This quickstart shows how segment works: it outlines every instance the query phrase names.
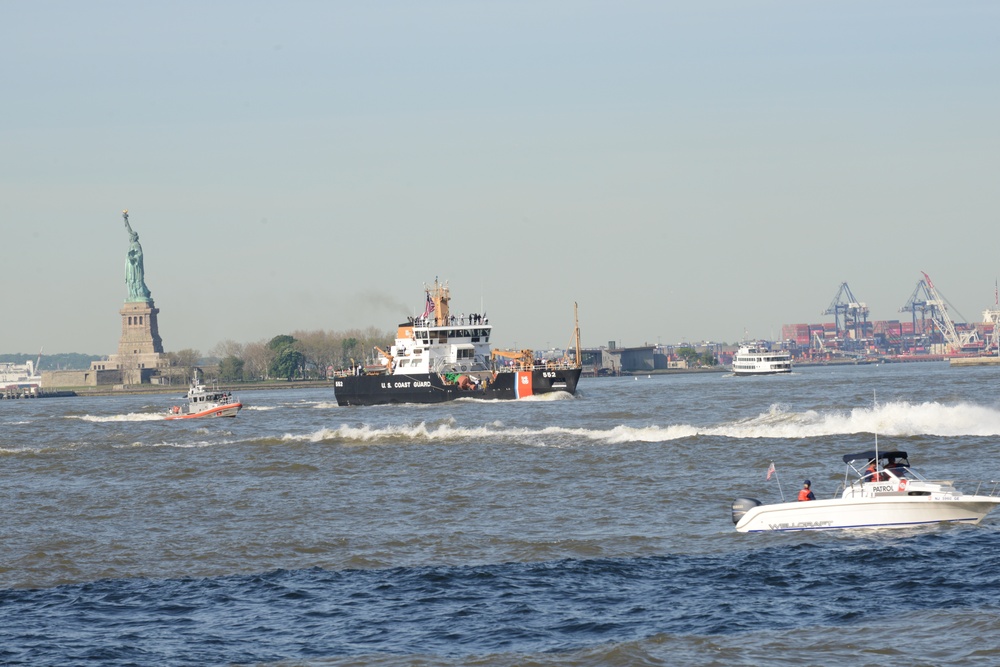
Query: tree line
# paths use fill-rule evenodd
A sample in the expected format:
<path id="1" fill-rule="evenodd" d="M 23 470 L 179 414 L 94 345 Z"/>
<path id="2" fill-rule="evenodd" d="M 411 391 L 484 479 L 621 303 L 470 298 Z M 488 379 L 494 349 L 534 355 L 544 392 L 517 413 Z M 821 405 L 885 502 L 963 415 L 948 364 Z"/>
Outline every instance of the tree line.
<path id="1" fill-rule="evenodd" d="M 352 368 L 364 362 L 376 345 L 385 348 L 393 339 L 395 333 L 369 327 L 344 331 L 298 331 L 251 343 L 241 343 L 231 340 L 222 341 L 211 350 L 210 356 L 218 359 L 217 378 L 223 382 L 257 381 L 279 379 L 326 379 L 330 370 Z M 172 365 L 189 368 L 196 365 L 200 356 L 196 350 L 183 350 L 176 353 L 169 353 Z"/>
<path id="2" fill-rule="evenodd" d="M 698 353 L 694 348 L 686 347 L 682 347 L 675 351 L 676 356 L 687 363 L 689 367 L 713 367 L 719 364 L 716 356 L 710 352 Z"/>

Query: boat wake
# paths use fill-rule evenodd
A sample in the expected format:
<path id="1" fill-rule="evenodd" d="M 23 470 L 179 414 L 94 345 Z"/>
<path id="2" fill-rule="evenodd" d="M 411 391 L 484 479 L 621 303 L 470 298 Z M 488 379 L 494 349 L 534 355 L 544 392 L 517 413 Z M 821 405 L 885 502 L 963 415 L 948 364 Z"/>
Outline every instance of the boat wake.
<path id="1" fill-rule="evenodd" d="M 537 394 L 517 399 L 517 403 L 548 402 L 568 400 L 575 400 L 579 397 L 565 391 L 554 391 L 549 393 Z M 493 404 L 497 403 L 497 399 L 492 399 L 467 397 L 455 399 L 459 402 L 480 403 Z"/>
<path id="2" fill-rule="evenodd" d="M 161 421 L 165 419 L 166 413 L 127 413 L 129 414 L 109 415 L 94 415 L 68 416 L 67 418 L 97 423 L 116 422 L 131 422 L 154 421 Z"/>
<path id="3" fill-rule="evenodd" d="M 944 405 L 936 402 L 916 404 L 897 402 L 881 404 L 874 408 L 857 408 L 850 411 L 790 411 L 779 405 L 772 405 L 767 412 L 744 420 L 713 426 L 685 424 L 637 426 L 620 425 L 607 429 L 574 428 L 555 426 L 540 428 L 510 428 L 499 422 L 471 427 L 459 426 L 453 418 L 439 422 L 375 427 L 368 425 L 354 426 L 343 424 L 336 428 L 325 428 L 309 434 L 285 434 L 283 441 L 334 441 L 358 444 L 398 443 L 410 441 L 443 442 L 473 439 L 509 441 L 539 446 L 577 446 L 585 442 L 611 444 L 634 442 L 666 442 L 701 436 L 712 436 L 739 439 L 783 438 L 792 439 L 873 433 L 885 436 L 903 437 L 920 435 L 943 436 L 1000 436 L 1000 410 L 972 404 Z"/>

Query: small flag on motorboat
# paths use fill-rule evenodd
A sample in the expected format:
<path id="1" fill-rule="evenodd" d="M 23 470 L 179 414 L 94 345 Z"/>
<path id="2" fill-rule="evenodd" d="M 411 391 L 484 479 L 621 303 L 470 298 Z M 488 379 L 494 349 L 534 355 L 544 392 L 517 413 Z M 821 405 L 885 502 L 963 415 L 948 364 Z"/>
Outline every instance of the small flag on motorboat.
<path id="1" fill-rule="evenodd" d="M 771 476 L 775 473 L 775 467 L 773 462 L 771 462 L 767 470 L 766 480 L 770 480 Z"/>

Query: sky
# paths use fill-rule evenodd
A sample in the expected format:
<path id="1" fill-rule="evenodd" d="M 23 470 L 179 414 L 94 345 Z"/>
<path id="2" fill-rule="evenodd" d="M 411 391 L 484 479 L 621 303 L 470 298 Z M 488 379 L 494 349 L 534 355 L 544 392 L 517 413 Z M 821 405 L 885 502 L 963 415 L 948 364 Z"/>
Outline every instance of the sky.
<path id="1" fill-rule="evenodd" d="M 570 344 L 576 302 L 584 346 L 780 338 L 782 324 L 831 322 L 827 310 L 844 281 L 870 309 L 869 320 L 910 318 L 900 311 L 926 270 L 959 320 L 976 321 L 996 300 L 1000 198 L 1000 5 L 994 2 L 858 1 L 589 2 L 568 0 L 324 2 L 53 2 L 0 4 L 0 242 L 5 278 L 1 296 L 0 353 L 117 352 L 128 240 L 120 213 L 126 208 L 144 250 L 146 283 L 157 306 L 164 348 L 208 352 L 221 341 L 253 342 L 296 331 L 393 328 L 408 315 L 422 313 L 425 283 L 448 280 L 454 312 L 487 312 L 497 346 L 547 348 Z"/>

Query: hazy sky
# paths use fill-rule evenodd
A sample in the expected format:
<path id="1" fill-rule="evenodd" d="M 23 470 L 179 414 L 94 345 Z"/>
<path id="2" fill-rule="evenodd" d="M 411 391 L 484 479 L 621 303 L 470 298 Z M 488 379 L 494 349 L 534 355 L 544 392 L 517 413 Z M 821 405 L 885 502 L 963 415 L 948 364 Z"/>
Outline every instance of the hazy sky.
<path id="1" fill-rule="evenodd" d="M 449 279 L 456 312 L 487 311 L 499 346 L 563 346 L 570 342 L 574 301 L 578 302 L 584 345 L 656 343 L 780 336 L 781 324 L 833 321 L 823 314 L 844 280 L 876 319 L 907 319 L 900 312 L 925 270 L 963 317 L 974 322 L 994 300 L 1000 230 L 1000 5 L 995 2 L 846 1 L 702 2 L 456 1 L 342 2 L 39 2 L 0 4 L 0 241 L 3 275 L 0 352 L 116 352 L 128 240 L 120 214 L 126 207 L 144 249 L 147 284 L 155 298 L 164 348 L 207 351 L 224 339 L 250 342 L 297 330 L 391 327 L 423 307 L 423 283 Z"/>

